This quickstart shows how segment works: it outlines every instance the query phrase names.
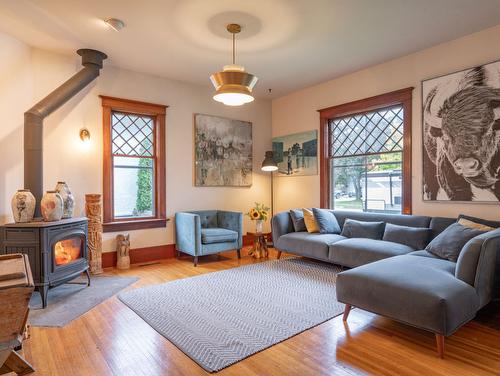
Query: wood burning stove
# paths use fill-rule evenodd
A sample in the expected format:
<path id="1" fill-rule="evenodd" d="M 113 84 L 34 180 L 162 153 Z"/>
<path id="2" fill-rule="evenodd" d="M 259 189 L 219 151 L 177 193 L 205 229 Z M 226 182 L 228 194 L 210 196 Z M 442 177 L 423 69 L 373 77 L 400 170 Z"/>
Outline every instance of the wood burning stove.
<path id="1" fill-rule="evenodd" d="M 33 274 L 36 289 L 40 292 L 44 309 L 46 306 L 48 289 L 69 281 L 85 271 L 90 286 L 90 281 L 87 244 L 87 218 L 72 218 L 54 222 L 43 222 L 17 223 L 7 224 L 1 227 L 0 236 L 0 254 L 24 253 L 28 255 Z"/>

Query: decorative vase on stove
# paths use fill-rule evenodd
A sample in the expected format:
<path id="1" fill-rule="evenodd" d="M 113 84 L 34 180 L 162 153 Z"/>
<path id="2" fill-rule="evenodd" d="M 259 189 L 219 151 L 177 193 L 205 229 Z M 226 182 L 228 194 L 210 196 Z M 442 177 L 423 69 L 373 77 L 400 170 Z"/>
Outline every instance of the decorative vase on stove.
<path id="1" fill-rule="evenodd" d="M 51 221 L 56 221 L 61 220 L 63 213 L 63 200 L 60 194 L 55 191 L 47 191 L 42 198 L 41 203 L 41 213 L 44 221 L 50 222 Z"/>
<path id="2" fill-rule="evenodd" d="M 261 220 L 256 220 L 256 233 L 262 233 L 263 229 L 263 222 L 265 221 Z"/>
<path id="3" fill-rule="evenodd" d="M 63 201 L 63 214 L 62 218 L 70 218 L 73 216 L 75 199 L 71 191 L 66 183 L 59 181 L 56 186 L 55 189 L 60 195 Z"/>
<path id="4" fill-rule="evenodd" d="M 30 222 L 33 220 L 36 203 L 35 197 L 33 195 L 28 189 L 23 189 L 17 191 L 14 195 L 11 202 L 12 211 L 15 223 L 25 223 Z"/>

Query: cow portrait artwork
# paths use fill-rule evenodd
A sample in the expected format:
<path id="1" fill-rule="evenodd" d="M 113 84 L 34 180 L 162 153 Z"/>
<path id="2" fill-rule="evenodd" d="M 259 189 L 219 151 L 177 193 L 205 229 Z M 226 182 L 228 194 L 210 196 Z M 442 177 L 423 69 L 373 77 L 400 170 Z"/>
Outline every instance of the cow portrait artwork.
<path id="1" fill-rule="evenodd" d="M 424 199 L 433 201 L 500 202 L 500 62 L 495 62 L 422 82 L 423 124 L 423 189 Z"/>

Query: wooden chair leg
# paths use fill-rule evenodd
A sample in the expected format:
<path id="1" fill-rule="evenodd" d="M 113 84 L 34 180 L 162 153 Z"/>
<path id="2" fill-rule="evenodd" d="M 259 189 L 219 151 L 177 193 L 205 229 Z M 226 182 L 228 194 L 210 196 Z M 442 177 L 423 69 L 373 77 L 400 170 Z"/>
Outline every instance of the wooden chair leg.
<path id="1" fill-rule="evenodd" d="M 444 358 L 445 344 L 445 339 L 444 335 L 439 334 L 435 334 L 437 348 L 438 356 L 442 359 Z"/>
<path id="2" fill-rule="evenodd" d="M 240 259 L 241 259 L 241 249 L 237 249 L 237 258 Z"/>
<path id="3" fill-rule="evenodd" d="M 12 350 L 10 354 L 3 364 L 0 368 L 0 374 L 8 373 L 9 372 L 13 372 L 19 375 L 26 375 L 35 372 L 31 364 L 27 362 L 24 358 L 15 351 Z"/>
<path id="4" fill-rule="evenodd" d="M 283 251 L 278 250 L 277 253 L 277 259 L 280 259 L 282 252 Z"/>
<path id="5" fill-rule="evenodd" d="M 352 306 L 348 304 L 346 304 L 345 307 L 343 317 L 343 321 L 347 321 L 347 319 L 351 310 Z"/>
<path id="6" fill-rule="evenodd" d="M 194 256 L 194 266 L 196 267 L 198 264 L 198 256 Z"/>

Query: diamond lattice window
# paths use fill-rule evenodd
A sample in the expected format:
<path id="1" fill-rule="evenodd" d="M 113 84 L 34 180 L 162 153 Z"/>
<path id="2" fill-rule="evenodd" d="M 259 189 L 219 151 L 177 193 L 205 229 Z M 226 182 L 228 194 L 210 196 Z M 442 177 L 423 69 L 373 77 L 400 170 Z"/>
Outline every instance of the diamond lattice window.
<path id="1" fill-rule="evenodd" d="M 359 156 L 364 155 L 398 152 L 403 150 L 403 106 L 399 105 L 361 114 L 333 119 L 330 122 L 330 156 L 333 157 Z"/>
<path id="2" fill-rule="evenodd" d="M 117 112 L 112 112 L 112 151 L 113 155 L 118 156 L 154 157 L 154 121 L 152 117 L 133 114 L 129 114 Z"/>
<path id="3" fill-rule="evenodd" d="M 330 119 L 329 124 L 329 145 L 331 185 L 333 189 L 330 193 L 331 206 L 338 209 L 400 213 L 402 200 L 402 169 L 404 130 L 404 108 L 401 104 L 347 116 Z"/>
<path id="4" fill-rule="evenodd" d="M 111 124 L 113 180 L 113 206 L 115 219 L 143 217 L 155 217 L 155 196 L 154 177 L 155 173 L 154 118 L 150 116 L 112 111 L 111 116 Z"/>

